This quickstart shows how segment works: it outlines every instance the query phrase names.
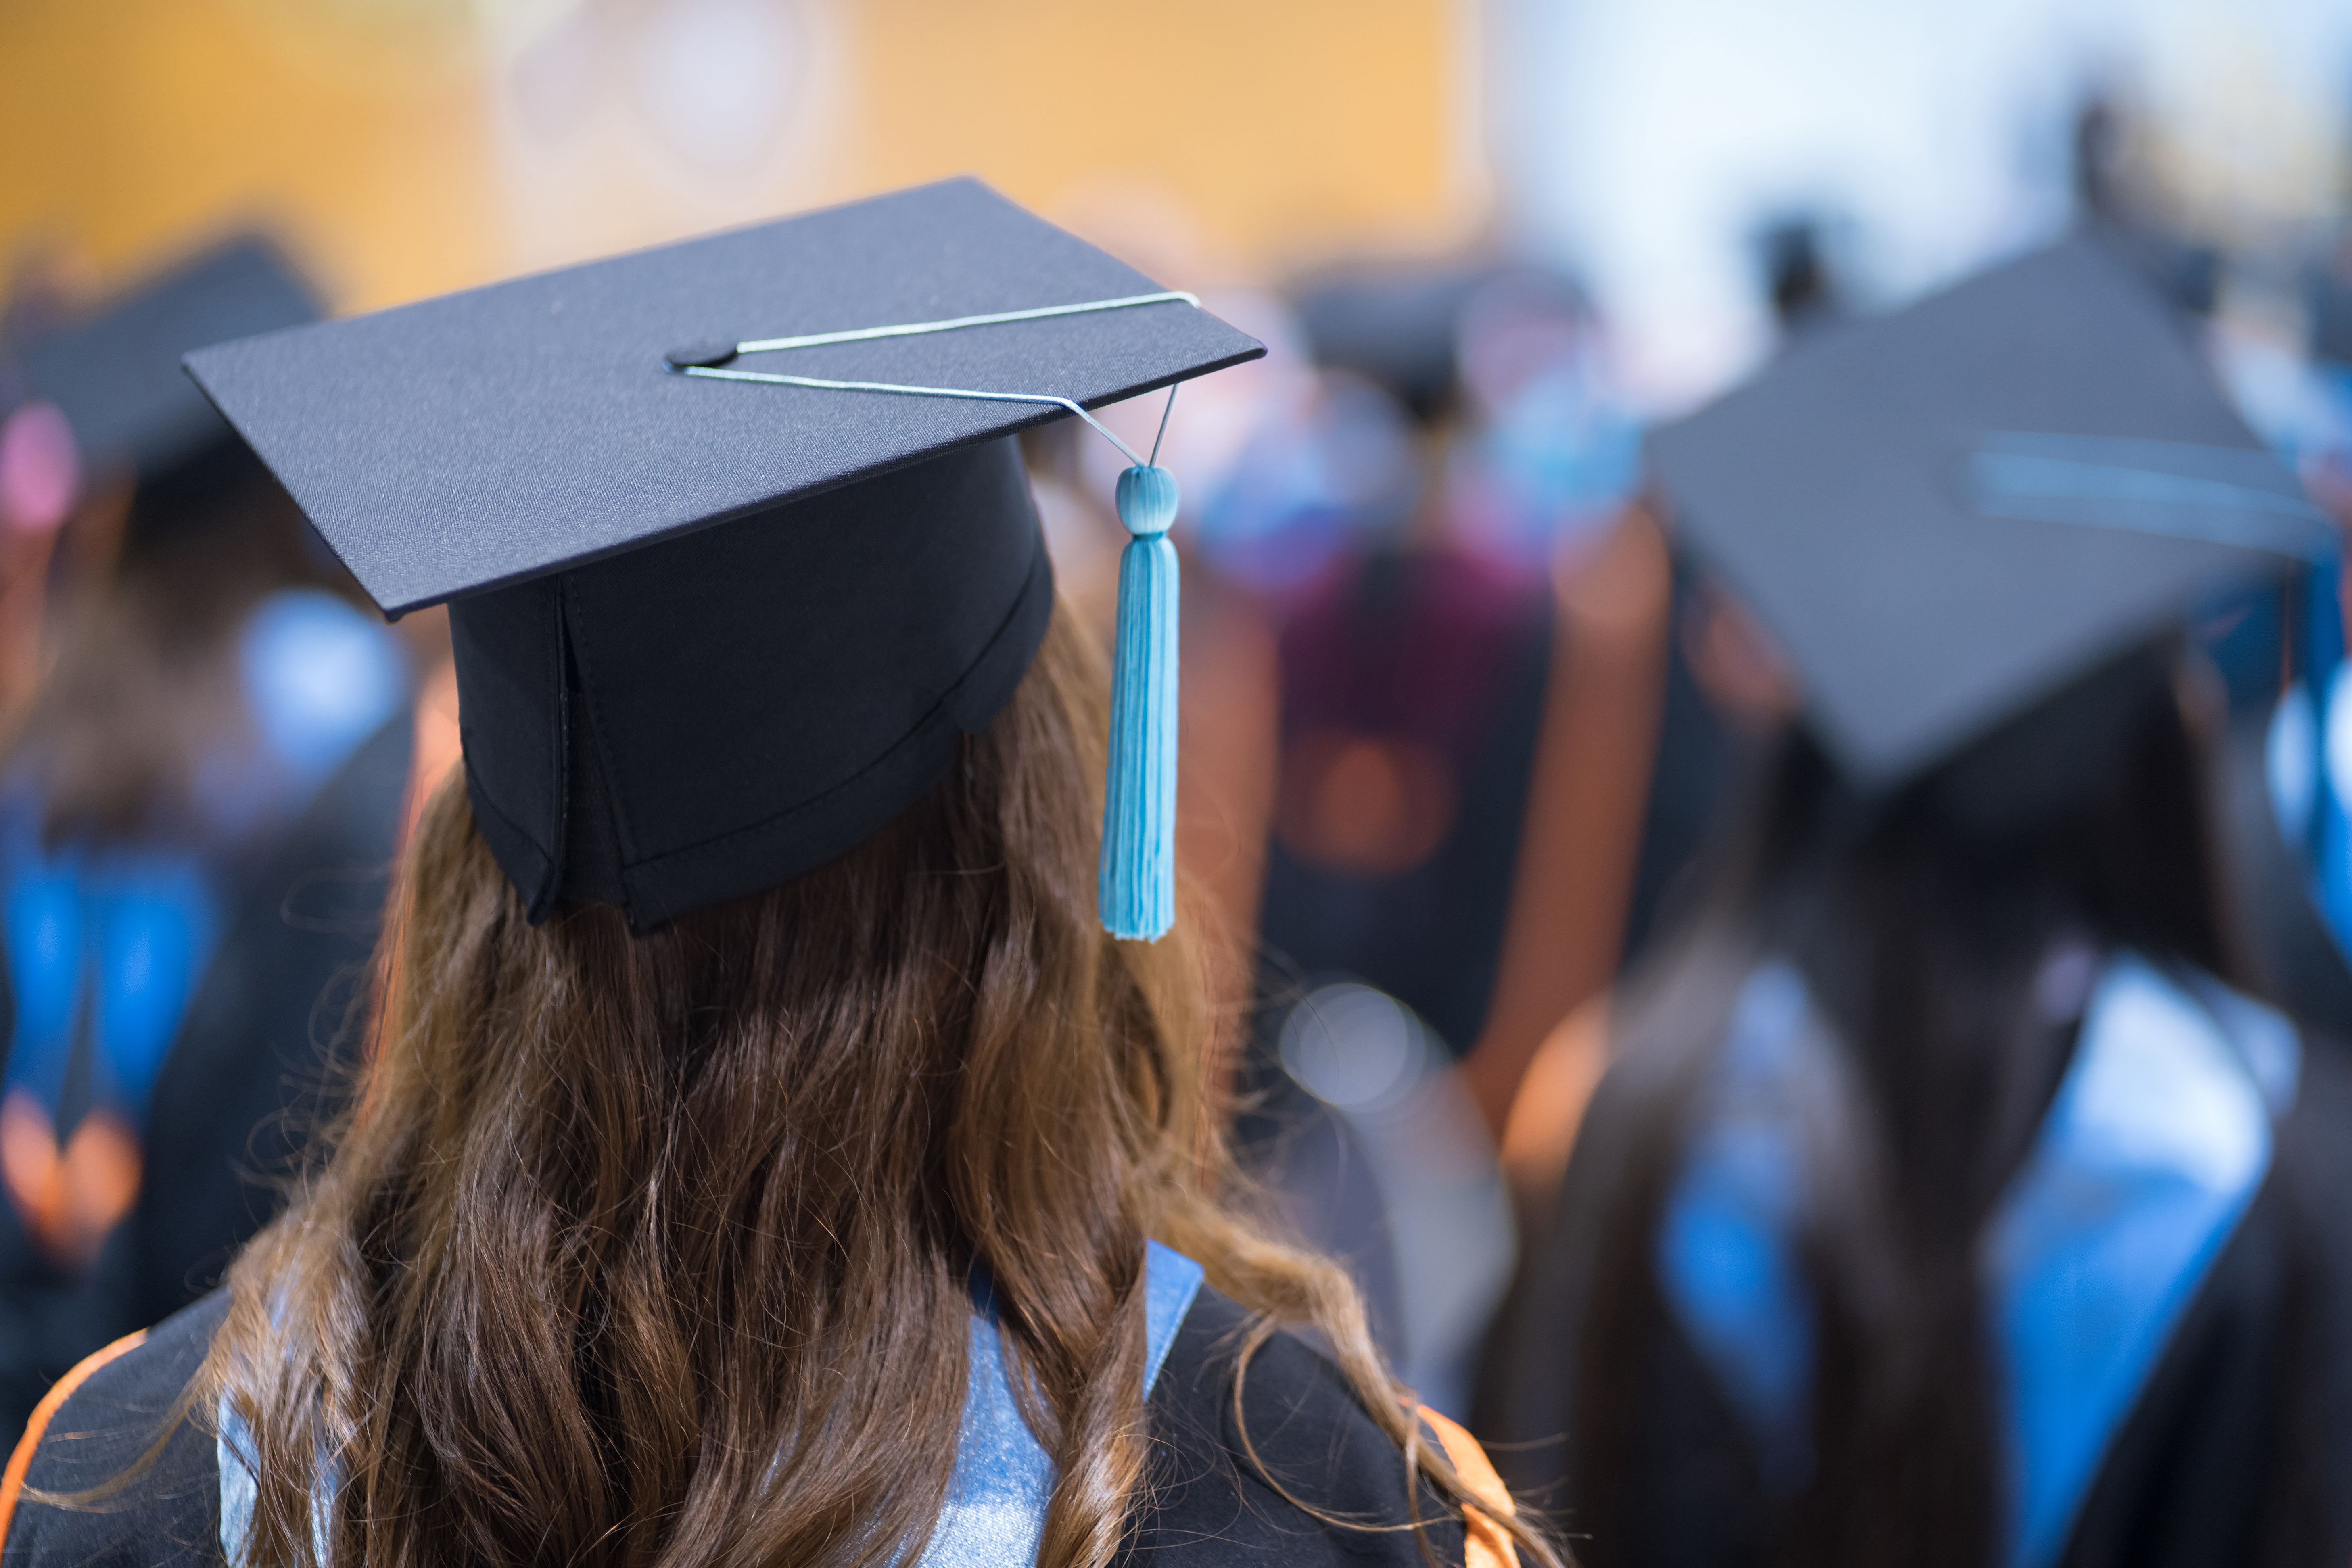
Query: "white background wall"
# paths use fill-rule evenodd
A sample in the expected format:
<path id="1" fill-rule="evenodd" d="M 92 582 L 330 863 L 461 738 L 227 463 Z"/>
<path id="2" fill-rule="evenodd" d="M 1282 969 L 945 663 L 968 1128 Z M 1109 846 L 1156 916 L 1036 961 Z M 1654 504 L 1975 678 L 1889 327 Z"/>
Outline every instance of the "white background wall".
<path id="1" fill-rule="evenodd" d="M 1757 297 L 1751 236 L 1761 220 L 1793 208 L 1832 216 L 1854 282 L 1866 301 L 1897 300 L 2055 231 L 2069 216 L 2072 118 L 2087 85 L 2110 83 L 2144 105 L 2162 132 L 2161 172 L 2188 217 L 2241 244 L 2305 243 L 2342 202 L 2352 79 L 2352 0 L 1495 0 L 1489 26 L 1492 134 L 1512 239 L 1580 269 L 1619 329 L 1627 373 L 1644 401 L 1669 406 L 1705 394 L 1751 362 L 1770 339 Z"/>

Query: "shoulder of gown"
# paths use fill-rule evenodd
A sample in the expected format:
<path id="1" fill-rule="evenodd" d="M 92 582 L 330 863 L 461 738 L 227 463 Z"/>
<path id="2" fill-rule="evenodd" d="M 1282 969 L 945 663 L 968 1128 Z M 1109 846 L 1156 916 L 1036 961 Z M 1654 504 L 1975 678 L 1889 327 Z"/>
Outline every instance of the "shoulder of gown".
<path id="1" fill-rule="evenodd" d="M 1152 1447 L 1144 1505 L 1119 1562 L 1156 1568 L 1219 1568 L 1275 1564 L 1425 1565 L 1413 1531 L 1406 1465 L 1399 1447 L 1367 1413 L 1333 1362 L 1288 1333 L 1275 1333 L 1251 1360 L 1242 1384 L 1240 1421 L 1234 1406 L 1238 1352 L 1251 1316 L 1232 1300 L 1203 1285 L 1181 1325 L 1148 1404 Z M 1438 1563 L 1500 1567 L 1513 1561 L 1503 1535 L 1489 1525 L 1470 1533 L 1424 1486 L 1420 1509 Z M 1500 1496 L 1500 1487 L 1475 1444 L 1439 1417 L 1429 1428 L 1480 1496 Z"/>
<path id="2" fill-rule="evenodd" d="M 215 1443 L 209 1422 L 185 1418 L 178 1407 L 227 1310 L 227 1296 L 216 1291 L 154 1328 L 110 1345 L 76 1367 L 43 1401 L 0 1482 L 0 1562 L 6 1568 L 215 1568 L 221 1559 L 217 1535 L 219 1490 Z"/>
<path id="3" fill-rule="evenodd" d="M 2352 1218 L 2342 1203 L 2352 1184 L 2352 1053 L 2326 1036 L 2307 1035 L 2296 1104 L 2280 1124 L 2270 1173 L 2166 1349 L 2109 1452 L 2063 1559 L 2063 1568 L 2158 1564 L 2160 1568 L 2345 1563 L 2352 1552 Z"/>
<path id="4" fill-rule="evenodd" d="M 1250 1318 L 1239 1305 L 1204 1286 L 1184 1320 L 1149 1402 L 1151 1451 L 1144 1505 L 1121 1562 L 1172 1568 L 1318 1563 L 1423 1567 L 1412 1531 L 1404 1459 L 1329 1360 L 1288 1334 L 1276 1333 L 1249 1363 L 1237 1424 L 1233 1402 L 1238 1350 Z M 44 1405 L 0 1483 L 1 1568 L 218 1568 L 219 1473 L 209 1423 L 173 1417 L 228 1308 L 217 1291 L 148 1332 L 109 1347 L 78 1367 Z M 1469 1533 L 1425 1488 L 1420 1504 L 1439 1563 L 1505 1568 L 1513 1558 L 1492 1527 Z M 1441 1417 L 1429 1429 L 1481 1496 L 1500 1496 L 1476 1445 Z M 111 1486 L 104 1496 L 60 1500 L 55 1496 Z M 161 1436 L 164 1441 L 152 1464 L 135 1469 Z"/>

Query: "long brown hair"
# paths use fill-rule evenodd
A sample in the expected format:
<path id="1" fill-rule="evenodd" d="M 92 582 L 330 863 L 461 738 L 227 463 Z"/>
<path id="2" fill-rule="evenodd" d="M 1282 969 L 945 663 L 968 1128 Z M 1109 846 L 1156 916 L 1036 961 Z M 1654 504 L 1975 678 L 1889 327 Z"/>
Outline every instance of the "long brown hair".
<path id="1" fill-rule="evenodd" d="M 368 1080 L 332 1158 L 232 1270 L 233 1307 L 190 1398 L 204 1411 L 223 1396 L 253 1431 L 257 1488 L 251 1563 L 313 1562 L 313 1490 L 323 1464 L 338 1469 L 328 1555 L 374 1565 L 873 1563 L 911 1561 L 942 1505 L 956 1453 L 975 1263 L 991 1274 L 1031 1423 L 1059 1468 L 1039 1561 L 1055 1568 L 1105 1563 L 1118 1548 L 1144 1480 L 1142 1264 L 1148 1236 L 1197 1258 L 1212 1282 L 1262 1315 L 1251 1349 L 1285 1321 L 1319 1330 L 1368 1410 L 1448 1509 L 1465 1495 L 1376 1359 L 1354 1290 L 1335 1266 L 1271 1242 L 1217 1199 L 1227 1172 L 1201 1065 L 1208 1025 L 1184 945 L 1113 942 L 1092 912 L 1104 678 L 1098 655 L 1060 611 L 1028 679 L 943 782 L 884 833 L 819 871 L 634 939 L 614 909 L 579 908 L 535 928 L 475 829 L 463 787 L 445 783 L 418 828 L 386 952 L 387 998 Z M 1499 1521 L 1541 1563 L 1559 1559 L 1522 1524 Z"/>
<path id="2" fill-rule="evenodd" d="M 1648 1531 L 1692 1529 L 1684 1473 L 1660 1462 L 1666 1443 L 1637 1440 L 1669 1310 L 1655 1270 L 1656 1236 L 1738 987 L 1760 961 L 1786 959 L 1802 974 L 1835 1043 L 1836 1083 L 1797 1130 L 1811 1169 L 1840 1172 L 1793 1244 L 1819 1318 L 1809 1479 L 1730 1524 L 1762 1563 L 1975 1568 L 1995 1555 L 2000 1526 L 1999 1429 L 1979 1272 L 1982 1230 L 2030 1148 L 2074 1050 L 2077 1017 L 2037 995 L 2043 963 L 2064 943 L 2130 952 L 2249 986 L 2210 792 L 2212 716 L 2195 703 L 2197 666 L 2169 639 L 2129 654 L 1890 798 L 1866 802 L 1846 784 L 1820 744 L 1801 728 L 1782 738 L 1753 818 L 1713 902 L 1635 987 L 1623 1012 L 1619 1129 L 1632 1152 L 1603 1223 L 1571 1420 L 1571 1500 L 1596 1563 L 1642 1561 Z M 1994 786 L 2047 796 L 1986 819 Z M 2057 725 L 2074 727 L 2078 761 L 2051 737 Z"/>

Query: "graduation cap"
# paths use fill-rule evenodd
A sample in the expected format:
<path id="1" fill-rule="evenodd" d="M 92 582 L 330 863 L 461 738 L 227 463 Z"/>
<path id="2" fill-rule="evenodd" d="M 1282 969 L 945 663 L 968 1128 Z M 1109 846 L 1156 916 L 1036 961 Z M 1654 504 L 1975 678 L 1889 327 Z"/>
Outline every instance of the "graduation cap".
<path id="1" fill-rule="evenodd" d="M 280 479 L 364 589 L 390 614 L 447 601 L 457 657 L 466 771 L 478 825 L 536 919 L 568 902 L 619 903 L 635 930 L 781 882 L 849 850 L 914 803 L 952 765 L 960 734 L 983 729 L 1025 673 L 1051 614 L 1052 579 L 1013 436 L 1023 428 L 1259 356 L 1260 344 L 971 180 L 959 180 L 189 356 L 189 371 Z M 1123 563 L 1102 897 L 1106 923 L 1120 935 L 1158 936 L 1171 918 L 1175 597 L 1172 478 L 1140 459 L 1119 481 L 1119 510 L 1136 534 Z"/>
<path id="2" fill-rule="evenodd" d="M 52 405 L 62 414 L 85 468 L 131 470 L 145 489 L 169 484 L 243 448 L 233 432 L 181 371 L 180 358 L 192 349 L 316 321 L 322 312 L 318 298 L 279 250 L 265 237 L 247 235 L 179 262 L 103 303 L 95 312 L 34 339 L 20 351 L 18 368 L 30 398 Z"/>
<path id="3" fill-rule="evenodd" d="M 1651 457 L 1682 541 L 1777 635 L 1802 678 L 1810 724 L 1850 783 L 1868 792 L 1901 784 L 2106 667 L 2220 594 L 2334 550 L 2334 532 L 2289 470 L 2265 451 L 2225 398 L 2176 314 L 2105 247 L 2078 237 L 1984 274 L 1894 315 L 1828 327 L 1776 359 L 1755 381 L 1651 437 Z"/>

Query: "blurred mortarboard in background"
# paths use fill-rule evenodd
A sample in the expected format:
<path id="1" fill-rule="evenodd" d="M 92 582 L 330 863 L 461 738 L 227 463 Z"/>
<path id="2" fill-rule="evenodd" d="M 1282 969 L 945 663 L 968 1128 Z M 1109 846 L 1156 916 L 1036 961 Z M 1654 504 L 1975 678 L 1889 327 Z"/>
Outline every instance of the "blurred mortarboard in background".
<path id="1" fill-rule="evenodd" d="M 2332 533 L 2287 468 L 2264 451 L 2229 403 L 2173 310 L 2100 245 L 2079 237 L 1989 272 L 1891 316 L 1835 325 L 1801 342 L 1748 384 L 1651 437 L 1652 461 L 1685 542 L 1776 635 L 1798 668 L 1811 726 L 1848 779 L 1866 791 L 1902 784 L 2126 654 L 2219 593 L 2333 548 Z"/>
<path id="2" fill-rule="evenodd" d="M 20 349 L 18 369 L 29 397 L 55 405 L 68 424 L 86 470 L 130 469 L 145 487 L 173 479 L 176 473 L 240 448 L 233 432 L 181 370 L 181 356 L 194 349 L 316 321 L 323 312 L 319 298 L 275 245 L 259 236 L 246 235 L 184 259 L 106 300 L 91 313 L 37 336 Z"/>
<path id="3" fill-rule="evenodd" d="M 1291 289 L 1293 306 L 1317 363 L 1359 375 L 1391 393 L 1419 422 L 1432 423 L 1451 411 L 1457 391 L 1457 330 L 1465 304 L 1498 274 L 1494 267 L 1357 268 L 1318 275 L 1301 281 Z"/>
<path id="4" fill-rule="evenodd" d="M 478 825 L 537 919 L 562 902 L 619 903 L 637 929 L 782 881 L 850 849 L 917 801 L 954 761 L 960 733 L 983 729 L 1025 673 L 1051 613 L 1051 578 L 1013 434 L 1065 412 L 1047 405 L 724 382 L 677 372 L 665 358 L 684 342 L 726 345 L 1150 296 L 1149 279 L 966 179 L 191 355 L 190 371 L 289 489 L 364 588 L 390 613 L 450 601 L 468 781 Z M 1097 406 L 1258 356 L 1261 346 L 1180 297 L 1131 307 L 801 348 L 740 366 L 830 379 L 1049 395 Z"/>

